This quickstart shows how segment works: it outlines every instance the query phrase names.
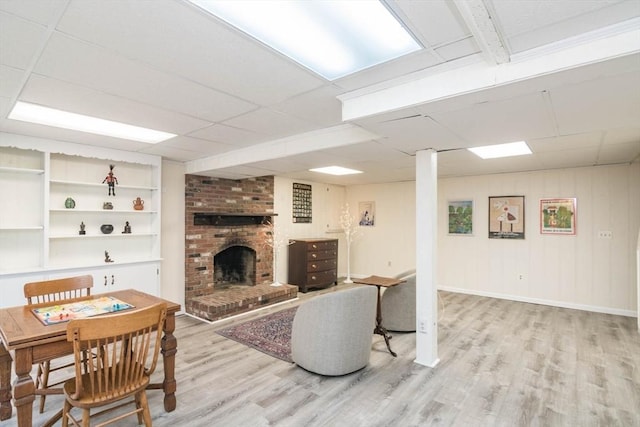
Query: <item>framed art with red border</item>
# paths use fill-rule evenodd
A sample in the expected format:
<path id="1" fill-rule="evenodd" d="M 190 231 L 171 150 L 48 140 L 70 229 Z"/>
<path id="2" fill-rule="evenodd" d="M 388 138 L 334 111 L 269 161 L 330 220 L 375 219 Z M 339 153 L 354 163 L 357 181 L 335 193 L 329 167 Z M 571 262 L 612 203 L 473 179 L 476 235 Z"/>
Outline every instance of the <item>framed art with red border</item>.
<path id="1" fill-rule="evenodd" d="M 577 207 L 576 198 L 548 198 L 540 199 L 540 234 L 570 235 L 576 235 L 576 221 Z"/>

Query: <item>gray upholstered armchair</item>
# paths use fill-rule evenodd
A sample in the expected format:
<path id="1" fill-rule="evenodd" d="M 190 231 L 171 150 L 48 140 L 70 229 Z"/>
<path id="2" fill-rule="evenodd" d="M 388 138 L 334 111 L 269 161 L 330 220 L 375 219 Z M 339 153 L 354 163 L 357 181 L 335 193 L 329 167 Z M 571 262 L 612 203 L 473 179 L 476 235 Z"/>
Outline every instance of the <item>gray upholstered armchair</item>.
<path id="1" fill-rule="evenodd" d="M 405 280 L 406 282 L 390 288 L 386 288 L 381 298 L 381 309 L 383 326 L 389 331 L 408 332 L 416 332 L 416 271 L 412 270 L 396 276 L 396 278 Z"/>
<path id="2" fill-rule="evenodd" d="M 372 286 L 361 286 L 345 290 L 333 292 L 312 298 L 299 306 L 293 321 L 291 343 L 292 358 L 296 364 L 309 371 L 323 375 L 332 376 L 344 375 L 365 367 L 369 363 L 376 312 L 377 290 Z"/>

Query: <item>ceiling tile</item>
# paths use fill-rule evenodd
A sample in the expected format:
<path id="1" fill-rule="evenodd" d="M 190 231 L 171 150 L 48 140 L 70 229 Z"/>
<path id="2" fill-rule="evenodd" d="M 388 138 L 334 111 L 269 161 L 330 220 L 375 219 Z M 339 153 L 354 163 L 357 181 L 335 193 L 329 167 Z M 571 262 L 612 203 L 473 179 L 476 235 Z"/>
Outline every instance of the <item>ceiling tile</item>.
<path id="1" fill-rule="evenodd" d="M 551 136 L 555 135 L 554 127 L 546 108 L 542 95 L 535 93 L 495 102 L 480 103 L 461 110 L 429 114 L 435 121 L 466 140 L 474 146 L 503 143 Z"/>
<path id="2" fill-rule="evenodd" d="M 640 158 L 640 141 L 619 144 L 613 145 L 606 145 L 601 148 L 598 157 L 598 164 L 632 163 L 631 162 Z M 640 184 L 637 185 L 640 191 Z"/>
<path id="3" fill-rule="evenodd" d="M 44 41 L 46 34 L 46 28 L 42 26 L 2 12 L 0 12 L 0 64 L 7 65 L 16 68 L 23 69 L 27 69 Z"/>
<path id="4" fill-rule="evenodd" d="M 185 2 L 161 1 L 161 7 L 151 7 L 151 2 L 137 1 L 105 2 L 101 0 L 84 0 L 71 3 L 57 28 L 74 37 L 78 37 L 153 66 L 192 80 L 211 88 L 218 88 L 260 105 L 270 105 L 322 85 L 325 81 L 289 60 L 284 60 L 280 55 L 236 31 L 230 29 L 227 25 Z"/>
<path id="5" fill-rule="evenodd" d="M 221 124 L 215 124 L 189 133 L 188 136 L 232 145 L 238 148 L 245 147 L 269 140 L 270 138 L 264 135 L 259 134 L 247 130 Z"/>
<path id="6" fill-rule="evenodd" d="M 22 87 L 24 72 L 23 70 L 18 69 L 4 65 L 0 65 L 0 96 L 8 98 L 16 97 Z"/>
<path id="7" fill-rule="evenodd" d="M 264 108 L 259 109 L 225 121 L 224 124 L 230 126 L 243 129 L 260 134 L 275 138 L 281 137 L 313 130 L 318 128 L 319 126 L 273 110 Z"/>
<path id="8" fill-rule="evenodd" d="M 566 85 L 551 90 L 551 99 L 561 134 L 569 134 L 611 128 L 620 128 L 637 126 L 640 116 L 640 72 L 632 72 L 625 74 L 602 78 L 595 81 L 587 81 L 572 85 Z"/>
<path id="9" fill-rule="evenodd" d="M 46 26 L 61 10 L 66 7 L 67 1 L 61 0 L 31 0 L 27 1 L 23 0 L 2 0 L 0 3 L 0 10 Z"/>
<path id="10" fill-rule="evenodd" d="M 79 86 L 40 76 L 32 75 L 20 96 L 20 100 L 72 112 L 101 118 L 173 133 L 180 134 L 204 127 L 211 123 L 177 113 Z"/>
<path id="11" fill-rule="evenodd" d="M 585 133 L 563 136 L 528 140 L 527 142 L 531 150 L 536 153 L 555 151 L 564 151 L 576 149 L 583 149 L 589 147 L 598 147 L 601 145 L 603 136 L 602 132 L 588 132 L 590 133 Z"/>
<path id="12" fill-rule="evenodd" d="M 112 53 L 102 48 L 59 34 L 54 34 L 40 58 L 34 71 L 39 74 L 88 87 L 93 89 L 148 104 L 161 105 L 168 110 L 177 111 L 211 121 L 220 121 L 256 109 L 255 105 L 180 77 L 167 74 L 140 63 Z"/>

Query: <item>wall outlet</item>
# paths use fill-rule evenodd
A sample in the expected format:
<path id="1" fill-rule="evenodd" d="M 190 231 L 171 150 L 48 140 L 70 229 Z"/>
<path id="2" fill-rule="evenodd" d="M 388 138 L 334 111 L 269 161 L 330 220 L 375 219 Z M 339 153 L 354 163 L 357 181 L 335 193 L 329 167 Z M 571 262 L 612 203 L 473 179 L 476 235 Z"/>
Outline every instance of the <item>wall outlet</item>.
<path id="1" fill-rule="evenodd" d="M 522 273 L 518 275 L 518 280 L 524 280 L 525 277 L 524 274 L 522 274 Z"/>
<path id="2" fill-rule="evenodd" d="M 611 239 L 612 237 L 612 232 L 610 231 L 599 231 L 598 233 L 598 237 L 601 238 Z"/>
<path id="3" fill-rule="evenodd" d="M 418 329 L 420 333 L 427 333 L 427 319 L 425 318 L 420 318 L 418 324 Z"/>

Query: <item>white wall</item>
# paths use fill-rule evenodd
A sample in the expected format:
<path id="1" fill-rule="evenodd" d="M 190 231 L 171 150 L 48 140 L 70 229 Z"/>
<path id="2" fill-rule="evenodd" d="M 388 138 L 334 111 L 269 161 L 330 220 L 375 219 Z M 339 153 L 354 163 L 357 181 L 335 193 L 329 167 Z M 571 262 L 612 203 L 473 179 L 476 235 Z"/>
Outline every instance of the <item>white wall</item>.
<path id="1" fill-rule="evenodd" d="M 331 232 L 339 228 L 339 217 L 344 201 L 345 187 L 334 185 L 275 177 L 274 188 L 274 211 L 277 215 L 274 221 L 277 237 L 282 239 L 311 238 L 339 238 L 339 256 L 338 275 L 343 277 L 346 273 L 344 237 L 342 233 Z M 292 223 L 292 190 L 294 182 L 312 185 L 312 223 Z M 276 272 L 277 281 L 286 282 L 288 271 L 288 247 L 281 247 L 278 251 Z"/>
<path id="2" fill-rule="evenodd" d="M 162 202 L 161 231 L 162 235 L 161 244 L 162 267 L 161 278 L 161 297 L 180 304 L 183 312 L 185 305 L 185 250 L 184 246 L 185 242 L 185 171 L 183 163 L 163 160 L 162 165 Z"/>
<path id="3" fill-rule="evenodd" d="M 634 315 L 636 311 L 636 299 L 634 251 L 640 223 L 640 164 L 631 165 L 592 167 L 561 170 L 443 179 L 439 184 L 439 250 L 439 287 L 448 289 L 505 298 L 628 315 Z M 525 240 L 507 241 L 487 238 L 488 210 L 488 196 L 525 195 Z M 577 235 L 540 235 L 539 199 L 552 197 L 577 197 Z M 474 199 L 474 237 L 447 236 L 446 202 L 451 199 Z M 598 231 L 612 231 L 612 239 L 598 238 Z"/>
<path id="4" fill-rule="evenodd" d="M 637 310 L 636 269 L 635 254 L 640 223 L 640 163 L 629 165 L 593 167 L 547 171 L 441 179 L 438 188 L 438 288 L 497 297 L 634 316 Z M 363 277 L 372 274 L 390 276 L 415 267 L 415 182 L 346 187 L 346 200 L 353 208 L 361 201 L 376 201 L 376 226 L 362 227 L 360 235 L 353 244 L 351 271 L 353 277 Z M 488 239 L 488 196 L 525 195 L 525 240 L 506 240 Z M 577 197 L 577 236 L 541 235 L 539 231 L 539 198 Z M 447 200 L 474 199 L 474 236 L 447 236 Z M 600 230 L 612 232 L 612 239 L 598 239 L 597 234 Z"/>
<path id="5" fill-rule="evenodd" d="M 352 277 L 361 278 L 371 275 L 392 276 L 414 268 L 416 264 L 415 257 L 416 244 L 415 235 L 415 214 L 416 210 L 415 195 L 415 181 L 407 182 L 371 185 L 348 186 L 346 200 L 349 204 L 351 210 L 358 218 L 359 202 L 375 202 L 375 225 L 371 227 L 360 227 L 351 247 L 351 269 Z"/>

